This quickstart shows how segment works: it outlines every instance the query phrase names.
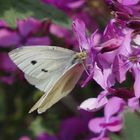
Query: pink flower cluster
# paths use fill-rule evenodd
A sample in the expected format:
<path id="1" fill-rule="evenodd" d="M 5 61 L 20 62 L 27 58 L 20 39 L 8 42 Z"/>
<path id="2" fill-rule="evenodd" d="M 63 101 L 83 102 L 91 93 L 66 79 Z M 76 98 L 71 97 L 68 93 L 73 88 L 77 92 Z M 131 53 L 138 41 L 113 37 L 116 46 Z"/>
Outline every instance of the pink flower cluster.
<path id="1" fill-rule="evenodd" d="M 94 118 L 90 120 L 88 125 L 90 130 L 95 134 L 91 140 L 101 140 L 108 139 L 108 132 L 116 132 L 120 131 L 123 127 L 123 113 L 126 108 L 129 108 L 134 111 L 140 108 L 140 73 L 140 17 L 139 12 L 140 8 L 140 4 L 139 0 L 127 1 L 129 0 L 108 0 L 107 2 L 110 6 L 111 9 L 114 16 L 107 25 L 101 37 L 100 41 L 96 39 L 97 29 L 89 38 L 84 31 L 86 31 L 84 22 L 78 19 L 73 21 L 73 29 L 76 37 L 79 43 L 79 49 L 88 51 L 88 56 L 86 64 L 88 75 L 82 86 L 85 86 L 89 80 L 94 80 L 100 85 L 103 90 L 102 92 L 98 94 L 97 98 L 90 98 L 84 101 L 78 108 L 93 112 L 99 111 L 104 107 L 104 117 L 100 117 Z M 135 79 L 131 81 L 131 85 L 134 87 L 126 87 L 122 84 L 128 80 L 128 75 Z"/>

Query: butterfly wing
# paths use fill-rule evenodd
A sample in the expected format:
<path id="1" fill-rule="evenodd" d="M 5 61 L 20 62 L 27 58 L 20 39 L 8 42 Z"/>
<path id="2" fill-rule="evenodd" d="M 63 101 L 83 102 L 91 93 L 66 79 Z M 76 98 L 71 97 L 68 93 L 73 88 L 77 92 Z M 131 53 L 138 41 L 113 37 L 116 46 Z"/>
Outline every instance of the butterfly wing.
<path id="1" fill-rule="evenodd" d="M 30 113 L 35 110 L 37 109 L 38 113 L 41 113 L 45 111 L 58 101 L 62 98 L 66 96 L 67 94 L 71 92 L 71 91 L 74 87 L 80 78 L 84 70 L 83 65 L 79 63 L 80 64 L 75 64 L 70 67 L 61 77 L 62 78 L 59 78 L 55 85 L 49 90 L 51 91 L 46 92 L 39 100 L 31 109 L 29 112 Z"/>
<path id="2" fill-rule="evenodd" d="M 36 47 L 30 46 L 26 47 L 24 47 L 18 48 L 10 52 L 9 55 L 10 57 L 13 61 L 25 74 L 25 78 L 33 85 L 34 85 L 42 91 L 47 92 L 55 83 L 60 76 L 61 75 L 64 73 L 65 69 L 71 66 L 72 65 L 71 62 L 76 52 L 74 52 L 74 51 L 62 48 L 53 46 L 34 46 Z"/>

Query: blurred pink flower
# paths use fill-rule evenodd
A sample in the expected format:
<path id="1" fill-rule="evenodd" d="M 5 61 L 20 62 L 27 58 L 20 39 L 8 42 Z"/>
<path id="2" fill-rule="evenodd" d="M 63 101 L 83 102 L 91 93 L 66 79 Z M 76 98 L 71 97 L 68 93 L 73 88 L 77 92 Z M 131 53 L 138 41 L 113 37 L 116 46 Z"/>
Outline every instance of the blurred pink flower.
<path id="1" fill-rule="evenodd" d="M 71 0 L 66 0 L 68 1 L 64 0 L 58 0 L 60 1 L 56 0 L 42 0 L 44 3 L 53 5 L 54 6 L 62 10 L 67 12 L 68 14 L 70 11 L 71 10 L 75 10 L 73 9 L 81 8 L 81 6 L 83 6 L 86 0 L 75 0 L 77 1 Z"/>
<path id="2" fill-rule="evenodd" d="M 18 139 L 20 140 L 31 140 L 31 138 L 27 136 L 23 136 Z"/>
<path id="3" fill-rule="evenodd" d="M 0 46 L 6 48 L 4 47 L 9 47 L 13 46 L 13 47 L 19 44 L 21 40 L 21 39 L 18 33 L 15 31 L 11 29 L 7 28 L 1 28 L 0 31 Z"/>
<path id="4" fill-rule="evenodd" d="M 140 1 L 138 0 L 116 0 L 123 5 L 128 5 L 126 6 L 133 5 L 134 5 L 138 3 Z"/>
<path id="5" fill-rule="evenodd" d="M 23 20 L 18 20 L 17 23 L 17 28 L 18 29 L 14 30 L 9 27 L 8 27 L 4 24 L 5 25 L 1 27 L 0 32 L 0 46 L 2 47 L 6 47 L 8 48 L 13 47 L 17 47 L 25 45 L 50 45 L 51 42 L 49 37 L 47 36 L 47 32 L 42 31 L 45 29 L 43 27 L 44 24 L 40 21 L 30 17 L 30 18 Z M 38 36 L 36 35 L 41 33 L 42 32 L 43 34 L 42 36 Z M 3 23 L 4 22 L 0 23 L 3 24 Z"/>
<path id="6" fill-rule="evenodd" d="M 58 140 L 56 136 L 54 135 L 50 135 L 45 132 L 44 132 L 40 134 L 34 139 L 37 140 Z"/>

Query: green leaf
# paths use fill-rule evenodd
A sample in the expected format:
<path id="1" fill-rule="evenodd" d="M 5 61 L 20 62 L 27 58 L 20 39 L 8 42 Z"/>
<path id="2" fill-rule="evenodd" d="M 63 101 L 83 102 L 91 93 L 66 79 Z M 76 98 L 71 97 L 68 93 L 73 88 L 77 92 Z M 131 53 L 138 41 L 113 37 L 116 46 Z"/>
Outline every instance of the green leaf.
<path id="1" fill-rule="evenodd" d="M 0 15 L 0 19 L 2 19 L 9 23 L 10 26 L 12 27 L 16 27 L 16 20 L 19 19 L 24 19 L 29 17 L 33 17 L 42 20 L 51 20 L 55 23 L 65 27 L 70 28 L 71 22 L 71 21 L 67 16 L 65 13 L 58 9 L 50 5 L 44 4 L 40 2 L 40 0 L 6 0 L 1 0 L 0 3 L 0 8 L 1 10 Z"/>
<path id="2" fill-rule="evenodd" d="M 112 139 L 110 140 L 122 140 L 121 137 L 115 134 L 110 134 L 110 136 L 108 136 Z"/>
<path id="3" fill-rule="evenodd" d="M 7 109 L 5 108 L 5 94 L 2 88 L 0 87 L 0 121 L 3 121 L 5 119 L 5 110 Z M 0 85 L 1 86 L 1 85 Z"/>
<path id="4" fill-rule="evenodd" d="M 43 121 L 42 117 L 38 117 L 31 123 L 30 128 L 31 132 L 32 131 L 34 135 L 37 135 L 43 132 L 46 132 L 46 130 L 43 124 Z"/>
<path id="5" fill-rule="evenodd" d="M 124 122 L 124 127 L 123 134 L 122 132 L 124 138 L 122 139 L 127 140 L 140 140 L 140 116 L 133 112 L 134 113 L 130 112 L 126 112 L 125 115 L 125 120 L 124 118 L 125 124 Z"/>

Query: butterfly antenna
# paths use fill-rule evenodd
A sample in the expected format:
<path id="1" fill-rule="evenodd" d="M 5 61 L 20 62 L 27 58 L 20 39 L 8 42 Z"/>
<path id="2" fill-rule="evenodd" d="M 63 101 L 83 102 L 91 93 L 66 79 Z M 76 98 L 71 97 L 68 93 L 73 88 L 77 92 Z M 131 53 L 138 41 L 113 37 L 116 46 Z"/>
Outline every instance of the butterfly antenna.
<path id="1" fill-rule="evenodd" d="M 79 48 L 80 52 L 83 52 L 83 50 L 81 46 L 79 44 Z"/>
<path id="2" fill-rule="evenodd" d="M 88 82 L 92 79 L 94 72 L 95 71 L 92 71 L 85 80 L 82 84 L 81 87 L 85 87 Z"/>
<path id="3" fill-rule="evenodd" d="M 87 69 L 84 63 L 82 63 L 84 69 L 87 75 L 89 76 L 90 74 Z"/>

